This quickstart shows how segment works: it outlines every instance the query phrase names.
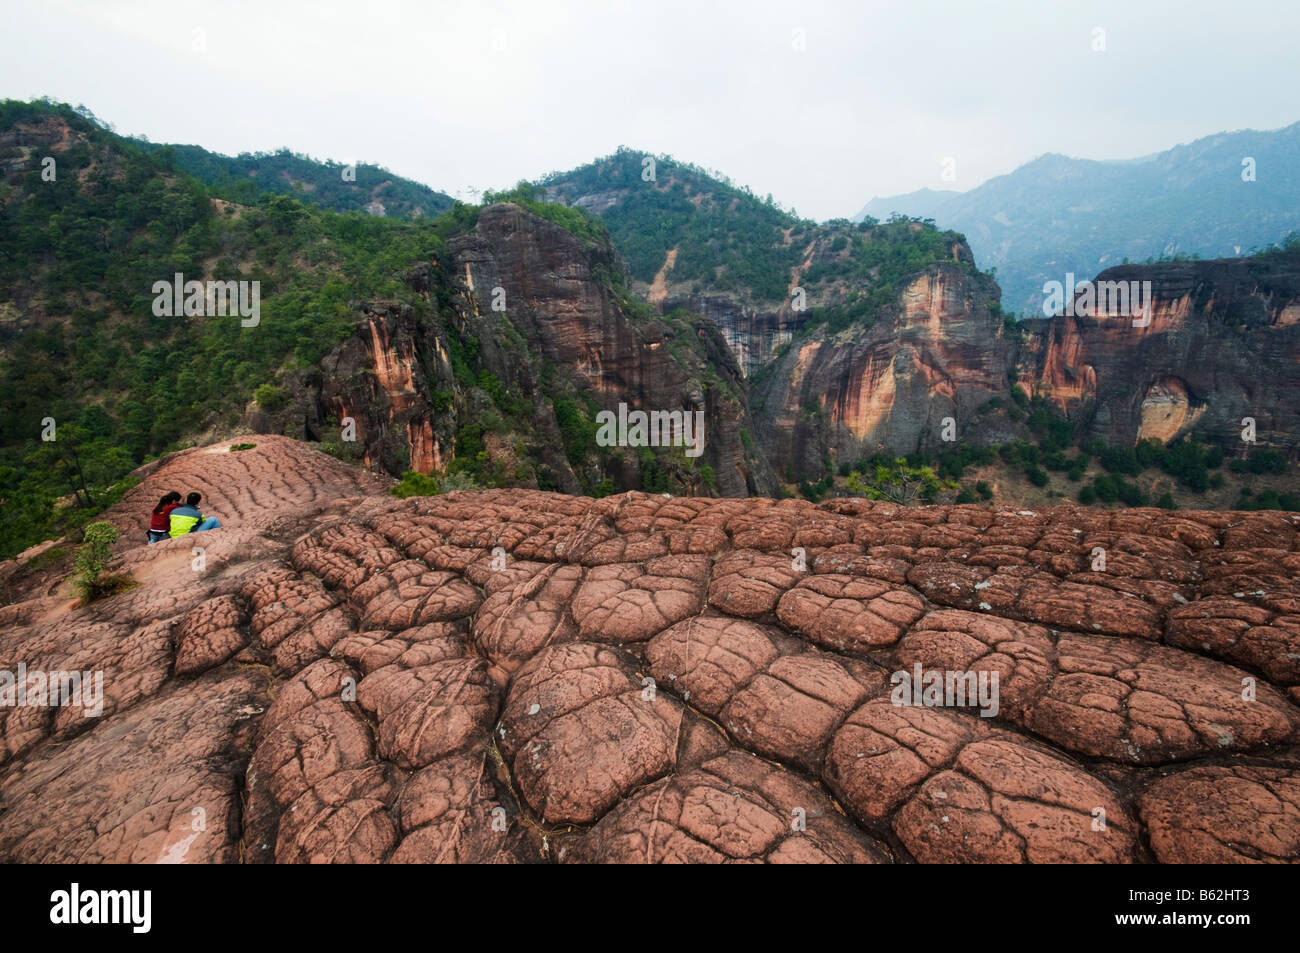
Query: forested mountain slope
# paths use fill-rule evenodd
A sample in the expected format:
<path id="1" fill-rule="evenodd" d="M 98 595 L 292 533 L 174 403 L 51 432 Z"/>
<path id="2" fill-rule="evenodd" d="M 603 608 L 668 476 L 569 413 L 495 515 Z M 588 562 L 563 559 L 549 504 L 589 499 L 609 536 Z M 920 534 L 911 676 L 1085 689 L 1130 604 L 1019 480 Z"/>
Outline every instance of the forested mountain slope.
<path id="1" fill-rule="evenodd" d="M 1 551 L 13 552 L 100 508 L 124 489 L 120 479 L 143 460 L 189 442 L 256 428 L 319 441 L 346 458 L 398 474 L 409 468 L 457 473 L 470 482 L 609 492 L 622 486 L 660 486 L 671 472 L 731 494 L 770 488 L 762 463 L 740 441 L 747 412 L 739 378 L 714 330 L 686 314 L 663 320 L 640 305 L 623 290 L 622 267 L 601 225 L 576 210 L 519 199 L 484 210 L 458 205 L 437 218 L 401 223 L 360 213 L 338 214 L 274 194 L 246 206 L 217 198 L 158 151 L 145 151 L 65 107 L 7 102 L 0 113 L 0 241 L 8 253 L 0 267 L 0 397 L 8 410 L 0 424 L 0 486 L 7 514 Z M 594 442 L 596 412 L 624 401 L 704 414 L 711 428 L 702 457 L 668 460 L 669 450 L 602 448 Z M 158 315 L 154 287 L 180 273 L 185 281 L 257 282 L 261 294 L 256 324 L 238 314 Z M 575 358 L 592 350 L 606 355 L 592 368 Z M 40 439 L 52 419 L 54 440 Z M 568 324 L 548 320 L 562 311 Z"/>
<path id="2" fill-rule="evenodd" d="M 396 175 L 380 166 L 360 162 L 350 166 L 337 161 L 321 161 L 283 148 L 272 152 L 242 153 L 234 157 L 215 153 L 196 145 L 156 144 L 134 138 L 132 142 L 147 152 L 166 152 L 166 161 L 203 182 L 215 196 L 244 204 L 255 204 L 261 197 L 284 195 L 337 212 L 364 211 L 372 214 L 409 220 L 435 216 L 450 209 L 455 200 L 420 183 Z"/>

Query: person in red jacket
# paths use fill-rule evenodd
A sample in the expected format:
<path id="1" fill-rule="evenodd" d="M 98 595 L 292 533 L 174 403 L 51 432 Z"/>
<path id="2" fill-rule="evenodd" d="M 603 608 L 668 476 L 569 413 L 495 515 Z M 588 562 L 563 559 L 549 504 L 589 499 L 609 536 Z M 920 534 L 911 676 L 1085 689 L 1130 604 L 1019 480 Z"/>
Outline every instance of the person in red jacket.
<path id="1" fill-rule="evenodd" d="M 169 519 L 171 511 L 181 505 L 181 496 L 177 491 L 172 491 L 163 496 L 152 512 L 148 535 L 149 544 L 169 538 L 169 532 L 170 524 Z"/>

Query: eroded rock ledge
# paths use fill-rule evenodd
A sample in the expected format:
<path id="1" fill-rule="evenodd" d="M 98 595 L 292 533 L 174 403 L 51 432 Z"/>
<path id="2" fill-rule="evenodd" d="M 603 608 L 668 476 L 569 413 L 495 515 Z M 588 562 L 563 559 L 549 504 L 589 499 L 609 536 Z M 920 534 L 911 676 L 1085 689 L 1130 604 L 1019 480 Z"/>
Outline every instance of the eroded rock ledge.
<path id="1" fill-rule="evenodd" d="M 108 515 L 129 533 L 164 489 L 198 487 L 227 529 L 146 547 L 129 538 L 121 549 L 141 587 L 84 609 L 43 591 L 0 609 L 0 669 L 103 670 L 106 699 L 98 719 L 71 708 L 0 708 L 0 860 L 99 862 L 1146 862 L 1297 861 L 1300 847 L 1300 520 L 1283 514 L 1091 510 L 1068 506 L 1033 512 L 959 506 L 906 509 L 858 500 L 802 501 L 679 499 L 633 493 L 599 500 L 508 490 L 396 501 L 376 479 L 288 439 L 258 436 L 256 449 L 230 454 L 225 444 L 170 457 Z M 890 674 L 915 667 L 998 675 L 999 711 L 892 704 Z M 1093 548 L 1107 549 L 1106 571 L 1091 571 Z"/>

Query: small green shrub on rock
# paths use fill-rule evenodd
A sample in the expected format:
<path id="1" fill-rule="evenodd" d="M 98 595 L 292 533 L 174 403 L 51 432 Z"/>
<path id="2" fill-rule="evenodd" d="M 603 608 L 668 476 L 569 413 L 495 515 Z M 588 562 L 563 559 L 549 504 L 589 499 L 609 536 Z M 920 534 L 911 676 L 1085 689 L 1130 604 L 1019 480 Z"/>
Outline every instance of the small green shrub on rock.
<path id="1" fill-rule="evenodd" d="M 415 496 L 426 496 L 437 495 L 441 488 L 439 482 L 436 477 L 409 470 L 403 473 L 402 479 L 399 485 L 390 489 L 390 494 L 403 499 Z"/>
<path id="2" fill-rule="evenodd" d="M 84 604 L 134 587 L 136 583 L 129 573 L 103 573 L 111 556 L 112 545 L 120 538 L 118 532 L 112 524 L 105 521 L 98 521 L 88 525 L 84 532 L 84 542 L 78 553 L 75 565 L 76 579 L 75 583 Z"/>

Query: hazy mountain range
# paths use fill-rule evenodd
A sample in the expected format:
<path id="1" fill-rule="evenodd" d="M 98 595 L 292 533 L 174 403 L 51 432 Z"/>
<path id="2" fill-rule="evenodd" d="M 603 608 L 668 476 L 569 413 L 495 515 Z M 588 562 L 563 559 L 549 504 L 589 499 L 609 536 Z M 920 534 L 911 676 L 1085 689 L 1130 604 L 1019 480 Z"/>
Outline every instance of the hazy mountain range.
<path id="1" fill-rule="evenodd" d="M 981 270 L 996 269 L 1006 311 L 1034 316 L 1042 315 L 1043 283 L 1073 272 L 1082 279 L 1121 262 L 1180 257 L 1220 258 L 1241 256 L 1272 245 L 1300 226 L 1300 122 L 1275 131 L 1243 131 L 1213 135 L 1148 156 L 1124 161 L 1096 161 L 1049 153 L 967 192 L 923 189 L 903 195 L 871 199 L 858 214 L 884 220 L 894 213 L 934 219 L 938 226 L 965 234 Z"/>

